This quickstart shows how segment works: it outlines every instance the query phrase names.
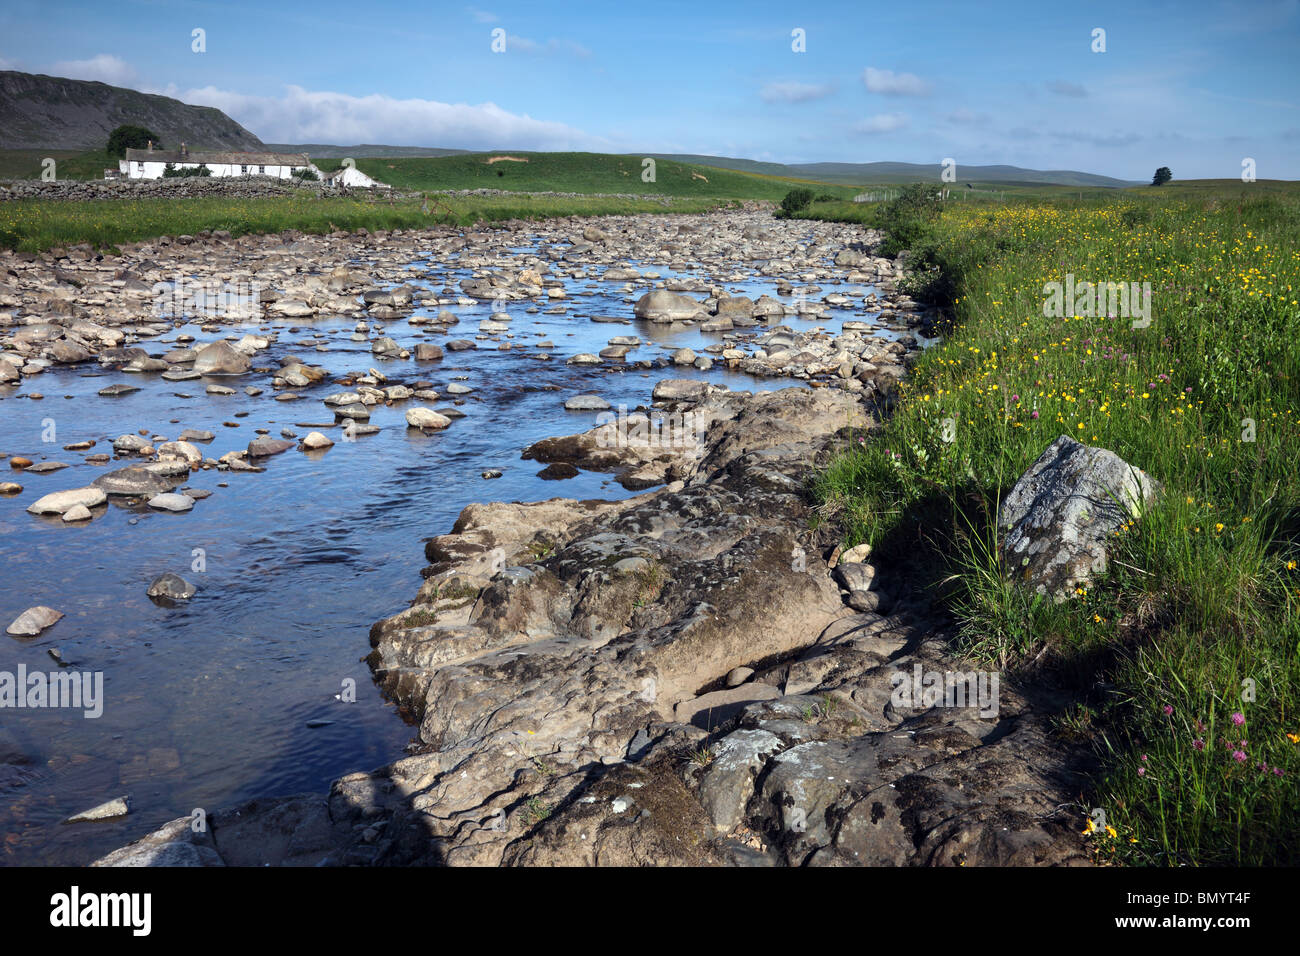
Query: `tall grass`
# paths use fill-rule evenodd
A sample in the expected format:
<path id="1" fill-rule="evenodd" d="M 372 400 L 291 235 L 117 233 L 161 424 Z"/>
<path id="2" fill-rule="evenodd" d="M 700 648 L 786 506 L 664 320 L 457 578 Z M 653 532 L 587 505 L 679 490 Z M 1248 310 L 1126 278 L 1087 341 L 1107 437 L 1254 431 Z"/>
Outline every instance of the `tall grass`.
<path id="1" fill-rule="evenodd" d="M 1112 830 L 1092 834 L 1103 854 L 1121 862 L 1227 864 L 1300 862 L 1300 540 L 1300 196 L 1276 192 L 1251 200 L 1152 190 L 1131 202 L 1014 202 L 999 206 L 951 205 L 913 241 L 913 294 L 949 304 L 955 319 L 947 334 L 914 368 L 891 420 L 870 443 L 845 450 L 817 480 L 825 510 L 840 516 L 850 543 L 872 541 L 878 554 L 955 616 L 965 652 L 1012 669 L 1045 664 L 1076 693 L 1087 735 L 1105 762 L 1086 803 L 1104 810 Z M 1114 451 L 1163 483 L 1163 494 L 1141 519 L 1116 532 L 1108 573 L 1061 605 L 1038 600 L 1006 582 L 992 521 L 1000 496 L 1061 433 Z M 1081 280 L 1152 283 L 1154 321 L 1145 329 L 1120 316 L 1044 316 L 1044 285 L 1068 274 Z"/>

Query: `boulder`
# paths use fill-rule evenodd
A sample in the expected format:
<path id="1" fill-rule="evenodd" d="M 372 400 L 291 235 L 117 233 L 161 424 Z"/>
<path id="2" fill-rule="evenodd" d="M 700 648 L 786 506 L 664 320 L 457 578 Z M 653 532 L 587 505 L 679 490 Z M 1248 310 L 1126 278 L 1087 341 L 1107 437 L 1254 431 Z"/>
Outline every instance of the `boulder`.
<path id="1" fill-rule="evenodd" d="M 46 606 L 36 606 L 26 610 L 7 627 L 6 633 L 19 637 L 36 636 L 56 623 L 65 615 L 61 612 Z"/>
<path id="2" fill-rule="evenodd" d="M 164 476 L 140 466 L 129 466 L 99 476 L 91 483 L 97 488 L 109 495 L 126 496 L 151 496 L 165 492 L 171 489 L 175 483 Z"/>
<path id="3" fill-rule="evenodd" d="M 1002 533 L 1001 552 L 1008 575 L 1041 593 L 1062 601 L 1106 569 L 1107 544 L 1119 527 L 1137 518 L 1159 490 L 1159 483 L 1109 450 L 1084 445 L 1066 435 L 1059 436 L 1017 482 L 1001 504 L 997 522 Z"/>
<path id="4" fill-rule="evenodd" d="M 451 423 L 451 419 L 430 409 L 422 407 L 417 407 L 406 410 L 405 419 L 409 427 L 440 429 L 448 427 Z"/>
<path id="5" fill-rule="evenodd" d="M 103 504 L 106 500 L 106 493 L 101 487 L 86 487 L 51 493 L 41 497 L 27 507 L 27 511 L 33 514 L 64 514 L 73 508 L 79 506 L 87 508 Z"/>
<path id="6" fill-rule="evenodd" d="M 637 317 L 663 323 L 696 319 L 707 315 L 703 305 L 689 296 L 663 290 L 656 290 L 646 293 L 634 304 L 633 312 Z"/>
<path id="7" fill-rule="evenodd" d="M 197 351 L 193 367 L 194 372 L 209 375 L 234 375 L 246 373 L 251 366 L 251 360 L 248 355 L 236 349 L 225 341 L 218 341 L 208 345 Z"/>

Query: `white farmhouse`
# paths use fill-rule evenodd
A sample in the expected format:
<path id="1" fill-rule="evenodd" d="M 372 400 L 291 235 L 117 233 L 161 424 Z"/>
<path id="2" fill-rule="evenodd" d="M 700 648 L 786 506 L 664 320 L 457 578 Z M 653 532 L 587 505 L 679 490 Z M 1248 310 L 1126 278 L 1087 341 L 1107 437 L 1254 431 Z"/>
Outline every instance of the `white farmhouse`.
<path id="1" fill-rule="evenodd" d="M 126 149 L 124 158 L 118 162 L 121 177 L 133 179 L 156 179 L 162 177 L 165 167 L 170 164 L 178 168 L 193 168 L 206 165 L 213 177 L 265 176 L 280 179 L 288 179 L 296 172 L 313 167 L 306 154 L 281 154 L 265 152 L 191 152 L 183 142 L 179 151 L 155 150 L 151 143 L 147 149 Z"/>
<path id="2" fill-rule="evenodd" d="M 349 163 L 329 172 L 324 172 L 313 166 L 318 173 L 322 182 L 327 185 L 336 186 L 340 185 L 351 188 L 376 188 L 385 189 L 392 188 L 387 184 L 378 182 Z"/>

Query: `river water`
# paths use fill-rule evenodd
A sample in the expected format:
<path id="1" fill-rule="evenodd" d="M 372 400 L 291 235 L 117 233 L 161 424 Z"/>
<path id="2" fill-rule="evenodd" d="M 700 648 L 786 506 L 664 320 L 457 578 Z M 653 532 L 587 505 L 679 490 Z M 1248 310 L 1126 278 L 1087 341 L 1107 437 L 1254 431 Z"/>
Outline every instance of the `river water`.
<path id="1" fill-rule="evenodd" d="M 598 393 L 614 405 L 643 406 L 660 378 L 697 378 L 748 391 L 796 384 L 724 370 L 565 365 L 578 352 L 598 352 L 613 335 L 638 335 L 643 343 L 628 360 L 659 358 L 668 349 L 716 344 L 722 335 L 635 321 L 623 281 L 566 280 L 565 315 L 511 309 L 511 351 L 481 340 L 476 351 L 448 352 L 442 362 L 378 361 L 353 334 L 355 319 L 283 320 L 224 328 L 220 334 L 277 331 L 278 339 L 253 364 L 276 367 L 281 356 L 297 354 L 337 376 L 374 367 L 396 382 L 432 381 L 444 400 L 371 407 L 378 434 L 344 443 L 337 428 L 318 428 L 337 442 L 323 453 L 290 451 L 265 461 L 265 473 L 195 472 L 186 487 L 211 490 L 188 514 L 155 513 L 111 503 L 90 522 L 72 525 L 24 511 L 40 493 L 83 486 L 126 460 L 95 467 L 84 455 L 110 451 L 115 436 L 140 430 L 174 439 L 185 428 L 211 430 L 217 438 L 201 450 L 212 459 L 245 446 L 259 428 L 304 434 L 333 417 L 318 399 L 338 389 L 322 383 L 296 402 L 276 402 L 268 373 L 180 382 L 85 367 L 52 369 L 17 390 L 0 386 L 0 452 L 69 464 L 55 474 L 15 474 L 25 493 L 0 500 L 0 616 L 6 624 L 31 605 L 50 605 L 67 616 L 37 638 L 0 637 L 0 670 L 55 671 L 51 648 L 78 671 L 103 672 L 105 708 L 97 720 L 63 709 L 0 710 L 0 862 L 7 864 L 83 864 L 197 807 L 211 811 L 249 798 L 325 791 L 333 777 L 395 760 L 415 734 L 377 692 L 364 662 L 371 624 L 406 607 L 419 587 L 425 539 L 448 532 L 462 508 L 473 501 L 629 496 L 609 475 L 586 472 L 565 481 L 541 481 L 539 464 L 520 460 L 521 449 L 537 440 L 594 426 L 598 412 L 566 412 L 562 402 L 575 394 Z M 491 304 L 452 308 L 461 324 L 438 336 L 399 321 L 384 323 L 383 332 L 411 350 L 417 342 L 472 337 Z M 150 582 L 165 571 L 177 572 L 200 588 L 193 600 L 174 608 L 157 607 L 145 594 Z M 404 410 L 418 404 L 464 412 L 445 432 L 427 435 L 405 428 Z M 822 285 L 855 298 L 855 307 L 832 310 L 830 321 L 784 320 L 794 330 L 874 317 L 860 303 L 869 286 Z M 415 262 L 412 284 L 436 290 L 467 275 L 452 260 Z M 64 818 L 121 795 L 130 795 L 131 813 L 115 821 L 63 825 Z M 775 294 L 775 281 L 757 276 L 753 263 L 735 262 L 753 278 L 726 286 L 734 294 Z M 136 344 L 161 355 L 185 332 L 204 342 L 215 338 L 190 325 Z M 118 399 L 100 397 L 97 390 L 119 381 L 141 389 Z M 452 403 L 444 387 L 454 380 L 475 389 Z M 661 263 L 633 262 L 667 279 L 676 274 Z M 626 315 L 628 325 L 592 322 L 590 315 Z M 236 388 L 232 397 L 205 394 L 209 382 Z M 550 362 L 536 360 L 542 339 L 555 343 Z M 355 681 L 356 702 L 338 700 L 348 679 Z M 95 440 L 90 452 L 64 451 L 64 444 Z M 256 398 L 243 393 L 248 384 L 266 390 Z"/>

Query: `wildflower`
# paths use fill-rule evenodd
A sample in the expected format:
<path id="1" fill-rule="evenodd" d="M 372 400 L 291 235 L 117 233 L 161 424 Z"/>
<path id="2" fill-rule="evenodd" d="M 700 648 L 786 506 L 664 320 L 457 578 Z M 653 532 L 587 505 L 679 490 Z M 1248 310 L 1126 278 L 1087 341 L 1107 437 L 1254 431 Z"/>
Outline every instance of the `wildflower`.
<path id="1" fill-rule="evenodd" d="M 1113 838 L 1117 838 L 1118 835 L 1116 830 L 1112 826 L 1108 825 L 1106 827 L 1106 831 L 1109 837 Z"/>
<path id="2" fill-rule="evenodd" d="M 1173 713 L 1173 707 L 1170 705 L 1165 705 L 1163 708 L 1163 713 L 1167 716 L 1171 716 Z"/>
<path id="3" fill-rule="evenodd" d="M 1193 746 L 1196 751 L 1203 751 L 1205 747 L 1205 743 L 1203 739 L 1198 738 L 1193 741 Z"/>
<path id="4" fill-rule="evenodd" d="M 1247 759 L 1247 755 L 1242 750 L 1234 750 L 1231 755 L 1237 762 L 1242 763 Z"/>
<path id="5" fill-rule="evenodd" d="M 1300 734 L 1293 734 L 1289 733 L 1285 736 L 1294 744 L 1300 744 Z"/>
<path id="6" fill-rule="evenodd" d="M 1245 722 L 1244 715 L 1240 712 L 1234 712 L 1231 716 L 1231 721 L 1236 726 L 1242 726 Z"/>
<path id="7" fill-rule="evenodd" d="M 1039 413 L 1036 409 L 1031 412 L 1031 419 L 1039 419 Z"/>
<path id="8" fill-rule="evenodd" d="M 1139 776 L 1144 776 L 1146 772 L 1146 767 L 1139 767 L 1137 772 Z"/>
<path id="9" fill-rule="evenodd" d="M 1097 827 L 1094 821 L 1090 817 L 1086 823 L 1083 831 L 1082 832 L 1083 835 L 1090 835 L 1096 831 Z"/>

